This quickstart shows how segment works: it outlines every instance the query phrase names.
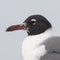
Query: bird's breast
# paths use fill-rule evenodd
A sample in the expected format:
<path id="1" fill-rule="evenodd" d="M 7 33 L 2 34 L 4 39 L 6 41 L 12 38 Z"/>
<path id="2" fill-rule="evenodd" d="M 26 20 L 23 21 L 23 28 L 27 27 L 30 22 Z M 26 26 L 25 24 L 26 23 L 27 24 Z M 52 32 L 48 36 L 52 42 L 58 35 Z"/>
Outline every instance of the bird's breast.
<path id="1" fill-rule="evenodd" d="M 39 55 L 39 58 L 41 53 L 44 53 L 40 51 L 43 51 L 42 49 L 45 49 L 45 45 L 44 48 L 43 47 L 41 48 L 41 46 L 38 45 L 43 42 L 43 40 L 41 40 L 38 38 L 36 39 L 36 38 L 28 38 L 24 40 L 22 45 L 22 54 L 23 54 L 24 60 L 35 60 L 35 59 L 37 60 L 35 57 L 36 57 L 36 55 Z M 40 52 L 41 52 L 41 53 Z M 39 53 L 40 53 L 40 54 Z M 34 58 L 33 58 L 34 57 Z"/>
<path id="2" fill-rule="evenodd" d="M 50 32 L 45 33 L 40 35 L 33 36 L 30 36 L 26 38 L 25 39 L 22 44 L 22 52 L 24 60 L 38 60 L 39 57 L 40 59 L 40 56 L 43 56 L 46 52 L 45 45 L 41 45 L 43 46 L 39 45 L 44 42 L 47 38 L 51 37 L 52 36 L 48 33 Z M 38 56 L 38 58 L 36 57 Z"/>

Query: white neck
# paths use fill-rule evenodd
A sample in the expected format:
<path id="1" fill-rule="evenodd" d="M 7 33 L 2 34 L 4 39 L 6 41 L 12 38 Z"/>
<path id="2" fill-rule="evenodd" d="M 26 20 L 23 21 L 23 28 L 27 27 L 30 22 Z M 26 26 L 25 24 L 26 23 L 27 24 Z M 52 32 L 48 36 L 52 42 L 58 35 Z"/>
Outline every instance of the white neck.
<path id="1" fill-rule="evenodd" d="M 52 29 L 49 29 L 44 32 L 40 34 L 36 35 L 28 36 L 27 38 L 31 39 L 29 40 L 34 40 L 35 42 L 35 39 L 38 43 L 39 40 L 41 42 L 48 38 L 52 36 Z M 36 38 L 37 38 L 37 39 L 36 40 Z"/>
<path id="2" fill-rule="evenodd" d="M 46 39 L 52 36 L 52 29 L 48 29 L 48 30 L 41 34 L 36 35 L 32 36 L 30 36 L 26 37 L 24 41 L 23 40 L 22 48 L 22 52 L 24 59 L 25 60 L 34 60 L 32 59 L 30 58 L 32 57 L 33 59 L 33 55 L 34 57 L 35 55 L 36 54 L 32 55 L 33 50 L 35 50 L 39 44 L 43 43 Z M 37 50 L 37 52 L 38 52 L 38 51 Z"/>

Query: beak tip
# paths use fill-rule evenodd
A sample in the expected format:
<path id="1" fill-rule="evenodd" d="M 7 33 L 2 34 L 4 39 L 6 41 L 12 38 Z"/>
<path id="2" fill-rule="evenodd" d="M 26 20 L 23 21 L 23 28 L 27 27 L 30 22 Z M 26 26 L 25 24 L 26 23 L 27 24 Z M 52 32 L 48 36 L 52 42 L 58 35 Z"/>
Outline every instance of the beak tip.
<path id="1" fill-rule="evenodd" d="M 11 29 L 10 27 L 6 29 L 6 33 L 7 32 L 13 31 L 13 29 Z"/>
<path id="2" fill-rule="evenodd" d="M 6 31 L 7 32 L 9 32 L 8 28 Z"/>
<path id="3" fill-rule="evenodd" d="M 7 30 L 6 31 L 7 33 Z"/>
<path id="4" fill-rule="evenodd" d="M 7 32 L 8 32 L 8 29 L 4 30 Z"/>

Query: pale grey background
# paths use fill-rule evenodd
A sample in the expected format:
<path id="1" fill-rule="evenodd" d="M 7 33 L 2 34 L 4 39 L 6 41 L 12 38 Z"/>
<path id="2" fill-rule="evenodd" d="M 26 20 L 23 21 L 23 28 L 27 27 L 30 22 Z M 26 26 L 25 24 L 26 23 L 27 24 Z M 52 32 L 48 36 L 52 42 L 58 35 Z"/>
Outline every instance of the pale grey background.
<path id="1" fill-rule="evenodd" d="M 60 0 L 0 0 L 0 60 L 22 60 L 21 51 L 21 45 L 23 40 L 26 36 L 26 33 L 23 31 L 17 31 L 9 33 L 5 32 L 6 28 L 11 25 L 15 24 L 19 24 L 23 22 L 27 17 L 33 14 L 40 14 L 44 16 L 52 23 L 54 32 L 55 35 L 59 35 L 60 33 Z"/>

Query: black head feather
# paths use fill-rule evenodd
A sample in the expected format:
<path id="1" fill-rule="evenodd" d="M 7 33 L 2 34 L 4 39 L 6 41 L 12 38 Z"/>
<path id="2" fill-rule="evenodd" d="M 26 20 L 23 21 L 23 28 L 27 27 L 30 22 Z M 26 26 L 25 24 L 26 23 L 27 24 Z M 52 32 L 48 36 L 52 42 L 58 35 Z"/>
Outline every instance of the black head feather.
<path id="1" fill-rule="evenodd" d="M 46 18 L 41 15 L 32 15 L 30 16 L 24 21 L 27 25 L 28 30 L 27 34 L 28 32 L 28 35 L 36 35 L 44 32 L 48 29 L 52 27 L 50 23 Z M 34 21 L 34 19 L 35 19 L 35 20 Z"/>

